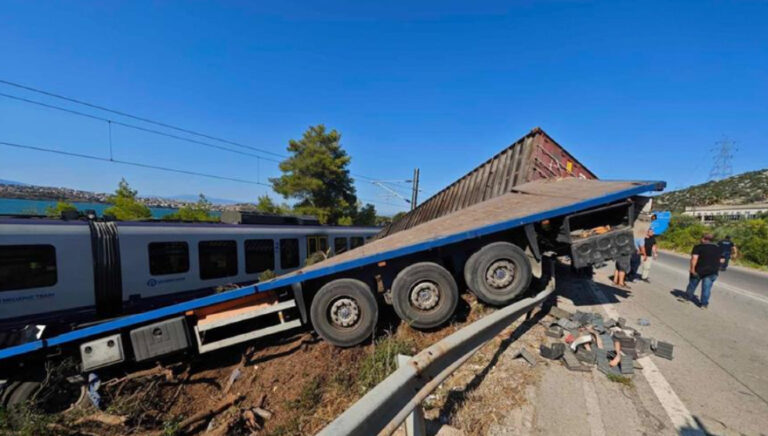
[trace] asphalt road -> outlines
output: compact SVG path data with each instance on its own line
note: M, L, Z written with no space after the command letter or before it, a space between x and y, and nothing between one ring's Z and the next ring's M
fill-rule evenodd
M650 284L642 282L631 283L632 290L628 292L610 286L608 277L613 271L613 266L608 266L598 271L595 280L611 306L635 327L639 318L648 319L652 325L642 328L643 334L673 343L675 347L673 361L657 358L653 360L673 391L690 413L707 431L717 434L768 434L768 274L740 269L730 269L720 275L713 288L709 309L703 309L677 297L687 286L688 258L670 253L661 253L650 273Z
M768 299L768 273L731 265L726 272L720 274L716 283L724 292L729 290L732 292L744 291ZM687 271L689 266L689 258L675 253L660 251L658 261L665 266L673 267L683 271Z

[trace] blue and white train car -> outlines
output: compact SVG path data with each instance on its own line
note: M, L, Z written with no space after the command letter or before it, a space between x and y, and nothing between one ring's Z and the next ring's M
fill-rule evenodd
M369 227L338 227L314 225L257 225L206 223L123 222L74 221L8 218L0 220L0 333L31 324L62 326L97 320L140 311L214 292L216 287L257 282L260 273L270 269L279 275L302 267L309 254L320 251L333 255L361 245L380 229Z

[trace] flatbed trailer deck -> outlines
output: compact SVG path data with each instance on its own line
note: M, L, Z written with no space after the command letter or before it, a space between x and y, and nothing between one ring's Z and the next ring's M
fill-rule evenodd
M30 342L0 350L0 361L14 359L33 353L56 352L59 347L77 344L85 340L182 315L194 310L240 299L264 292L292 288L295 293L301 283L331 280L352 271L354 277L367 274L380 274L387 269L382 263L395 262L412 255L423 254L458 244L467 243L548 220L555 219L618 202L623 202L645 192L663 189L665 183L656 181L640 182L599 181L574 178L553 180L540 180L515 187L514 191L391 235L302 269L265 282L138 314L107 321L50 338ZM318 290L306 287L300 290L303 301L298 301L303 324L310 322L305 306L312 301L307 294ZM360 271L373 267L373 271Z

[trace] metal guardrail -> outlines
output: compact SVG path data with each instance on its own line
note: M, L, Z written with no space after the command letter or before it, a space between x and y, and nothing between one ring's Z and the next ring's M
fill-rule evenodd
M316 436L350 436L391 435L417 406L449 376L475 353L480 348L506 328L517 319L545 301L555 290L554 267L554 260L546 257L543 261L544 276L547 283L545 289L533 297L524 299L491 314L454 333L417 354L375 387L327 426L319 432Z

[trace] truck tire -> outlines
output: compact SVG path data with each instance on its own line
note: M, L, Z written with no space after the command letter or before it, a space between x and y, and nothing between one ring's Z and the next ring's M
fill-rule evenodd
M321 337L335 346L344 347L351 347L361 343L372 336L378 317L378 305L374 296L369 287L363 282L353 279L338 279L325 284L318 292L311 303L310 314L312 323L314 328Z
M428 329L436 327L444 323L453 315L458 303L459 294L457 285L452 275L444 268L436 263L428 262L422 262L408 266L398 273L392 284L392 297L394 310L400 318L413 327L421 329Z
M500 306L510 303L521 295L529 286L532 276L532 268L530 260L524 251L512 243L504 242L496 242L487 245L472 255L465 265L464 273L468 286L480 300L488 304Z
M0 398L0 406L7 408L22 404L32 399L35 394L41 389L41 382L37 381L15 381L8 384L2 392L2 398Z

